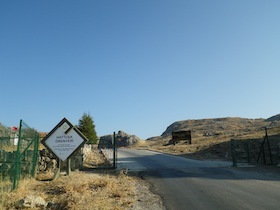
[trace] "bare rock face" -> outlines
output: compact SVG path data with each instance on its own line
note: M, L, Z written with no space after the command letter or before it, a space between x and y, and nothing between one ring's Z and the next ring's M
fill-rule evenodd
M38 207L42 208L46 207L48 203L41 197L39 196L32 196L30 195L23 198L24 199L19 200L16 206L16 207L21 209L24 208L33 208Z
M39 151L39 159L38 164L39 172L50 171L55 171L57 168L57 161L58 161L56 157L50 152L46 149L44 149Z
M154 141L163 139L163 137L161 136L154 136L149 138L145 139L148 141Z
M123 131L118 131L118 132L115 137L116 137L116 145L119 147L123 147L132 145L136 143L140 140L141 140L140 138L134 135L132 135L128 134ZM106 136L101 136L99 142L99 148L108 148L112 147L112 143L113 135L104 135Z
M268 122L279 121L280 121L280 114L276 114L278 115L275 115L265 120Z

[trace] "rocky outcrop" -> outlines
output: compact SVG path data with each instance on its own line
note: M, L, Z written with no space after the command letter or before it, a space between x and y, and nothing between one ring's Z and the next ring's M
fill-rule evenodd
M151 137L145 140L150 141L156 141L160 139L162 140L164 138L161 136L155 136Z
M44 149L39 151L38 165L39 173L45 172L48 171L54 171L56 170L58 165L58 161L56 157L50 152L46 149Z
M271 117L266 119L267 122L280 121L280 114L276 114L278 115L275 115Z
M38 196L34 196L30 195L27 196L17 202L16 207L17 209L32 208L32 209L37 207L41 209L42 209L46 208L48 204L42 197Z
M141 140L140 138L134 135L132 135L128 134L123 131L118 131L118 132L115 137L116 137L116 146L121 147L129 146L134 144L140 140ZM99 142L98 148L110 148L112 147L112 143L113 135L104 135L106 136L101 136Z
M18 201L15 205L15 208L18 209L42 209L51 210L62 209L66 209L59 203L54 203L50 201L47 202L46 200L39 196L29 195L26 196Z
M261 118L257 119L253 119L234 117L205 119L191 120L178 121L168 126L161 136L164 137L171 136L172 131L192 130L192 135L199 136L215 136L218 134L225 134L236 135L250 133L254 132L258 130L263 130L265 126L271 128L280 126L280 115L276 115L266 120Z

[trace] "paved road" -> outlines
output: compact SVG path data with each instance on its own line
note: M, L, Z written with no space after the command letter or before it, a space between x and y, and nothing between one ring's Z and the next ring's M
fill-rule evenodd
M118 168L127 168L132 171L138 171L141 176L152 184L153 190L163 198L166 208L171 210L194 209L199 209L215 210L219 209L234 210L238 209L259 210L263 209L272 210L280 209L280 174L266 174L258 172L251 172L239 170L231 167L232 163L220 161L198 161L144 150L118 149Z

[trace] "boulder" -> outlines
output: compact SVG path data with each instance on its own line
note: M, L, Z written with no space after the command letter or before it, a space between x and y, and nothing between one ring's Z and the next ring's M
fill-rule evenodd
M118 131L118 133L116 133L116 145L119 147L123 147L132 145L136 143L140 140L141 140L140 138L134 135L132 135L128 134L123 131ZM99 142L98 148L112 148L112 143L113 135L104 135L106 136L101 136Z
M37 208L35 207L45 208L47 206L47 202L41 197L39 196L35 196L29 195L25 197L17 202L16 207L20 209L25 208Z

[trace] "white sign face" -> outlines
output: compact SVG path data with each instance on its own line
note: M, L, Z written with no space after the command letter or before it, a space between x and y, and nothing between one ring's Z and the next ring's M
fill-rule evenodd
M85 141L74 131L76 130L72 129L66 134L61 130L63 129L57 129L48 139L45 143L55 154L58 157L63 161L65 161L81 144Z
M63 161L65 161L79 146L85 142L85 138L78 134L76 130L65 121L61 126L55 128L46 139L42 140L45 142L43 144L49 148L57 157Z

